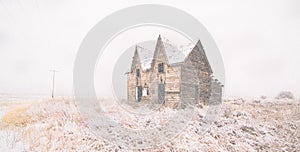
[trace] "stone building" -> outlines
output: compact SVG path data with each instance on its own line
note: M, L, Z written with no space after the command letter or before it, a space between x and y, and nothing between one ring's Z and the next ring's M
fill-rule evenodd
M148 50L140 46L136 46L131 66L131 70L127 73L127 91L128 101L145 102L151 102L163 104L172 107L179 107L185 104L194 104L200 102L207 104L210 102L211 95L221 94L220 90L222 91L220 83L217 83L215 79L212 79L212 74L213 72L207 58L203 47L200 40L194 45L192 45L179 49L167 42L162 40L161 36L159 34L154 51ZM212 93L212 91L216 91L217 89L218 93Z

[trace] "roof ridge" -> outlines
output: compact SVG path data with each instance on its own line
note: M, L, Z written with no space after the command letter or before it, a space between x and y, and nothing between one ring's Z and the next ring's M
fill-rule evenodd
M161 41L161 45L162 44L166 54L166 59L168 64L171 65L184 62L189 55L197 45L194 42L190 41L187 43L182 44L180 43L178 44L170 40L165 37L159 35L160 39L156 41ZM147 70L153 66L152 64L155 53L155 50L146 48L143 46L137 44L136 46L138 53L139 51L138 55L142 63L142 68Z
M139 45L136 45L136 47L143 48L141 49L152 51L150 49L143 47Z

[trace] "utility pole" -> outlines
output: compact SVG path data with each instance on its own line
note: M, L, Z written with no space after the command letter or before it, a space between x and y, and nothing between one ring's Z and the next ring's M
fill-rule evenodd
M52 96L51 96L53 100L54 96L54 91L55 77L55 73L59 71L56 70L51 70L49 71L53 73L52 84Z

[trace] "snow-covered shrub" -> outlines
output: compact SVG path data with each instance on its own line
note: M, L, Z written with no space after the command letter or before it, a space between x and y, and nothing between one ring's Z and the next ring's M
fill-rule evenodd
M263 95L259 97L262 99L266 99L268 97L264 95Z
M281 91L276 97L276 99L294 99L294 96L292 92L288 91Z

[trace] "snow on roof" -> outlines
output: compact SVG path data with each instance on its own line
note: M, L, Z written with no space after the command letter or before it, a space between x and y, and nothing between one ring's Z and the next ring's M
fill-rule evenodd
M162 37L162 39L164 46L168 59L170 65L173 64L183 62L185 59L195 46L195 45L196 44L190 43L183 45L177 46L176 44L164 37Z
M138 46L136 47L138 52L142 68L143 71L144 69L144 71L151 68L151 64L153 56L153 51L146 49L140 46Z
M181 52L182 50L182 53L186 56L190 53L195 46L195 44L193 43L189 43L185 45L181 45L178 47Z
M168 60L168 63L171 64L177 63L179 62L183 62L186 56L185 54L176 47L168 43L164 43L164 46Z
M180 45L178 48L175 44L168 40L168 39L165 38L161 41L163 41L163 43L168 60L168 63L169 65L182 62L184 61L186 57L192 50L195 46L195 44L191 43L184 45ZM151 68L151 64L153 57L154 51L149 50L142 47L141 46L137 46L137 51L138 51L142 66L142 68L144 71ZM153 48L155 48L154 46Z

